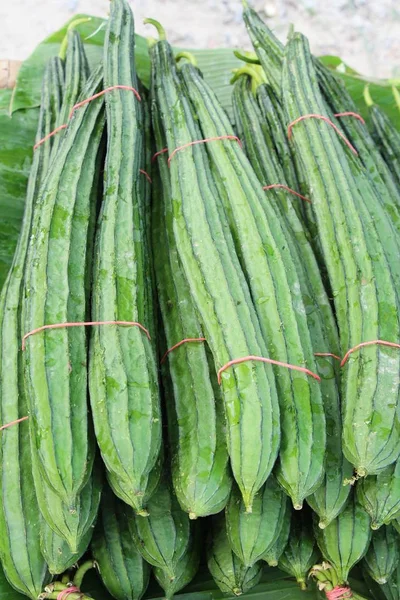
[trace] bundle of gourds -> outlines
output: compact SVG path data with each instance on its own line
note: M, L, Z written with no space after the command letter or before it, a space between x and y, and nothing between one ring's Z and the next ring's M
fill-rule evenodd
M148 41L152 65L151 90L144 89L135 72L133 15L126 0L112 0L101 65L91 73L80 36L71 28L62 55L49 61L44 75L39 122L19 242L0 300L0 560L9 583L28 597L78 600L84 573L95 564L106 587L117 600L140 599L146 592L151 568L168 599L187 585L203 560L221 591L242 595L259 581L265 562L286 572L304 589L314 580L329 598L351 597L349 572L360 560L367 578L387 599L399 598L400 464L400 136L369 95L372 133L357 112L342 82L311 55L305 36L292 32L284 48L253 10L245 5L244 19L256 52L241 54L244 64L233 76L233 125L187 51L174 56L161 25L152 19L159 37Z

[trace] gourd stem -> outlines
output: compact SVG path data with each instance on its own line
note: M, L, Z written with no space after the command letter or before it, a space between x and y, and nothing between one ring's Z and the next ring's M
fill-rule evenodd
M85 23L91 21L91 17L84 17L86 18L81 18L73 20L69 25L67 29L67 32L61 44L59 52L59 58L65 61L67 49L68 43L68 34L69 32L80 24Z
M74 577L73 582L74 586L80 588L84 577L87 572L91 569L95 567L95 564L93 560L91 560L84 562L78 569Z
M154 26L157 30L159 38L160 41L165 40L166 40L166 33L164 27L156 20L151 18L147 18L143 20L144 24L150 24Z
M178 62L182 59L187 59L193 66L197 67L197 63L196 59L192 53L186 51L182 51L177 54L175 58L176 62Z
M240 60L247 63L260 65L260 62L256 54L253 52L238 50L234 50L234 55Z
M368 107L372 106L374 103L371 96L369 89L369 84L368 84L364 86L364 91L363 93L365 102Z

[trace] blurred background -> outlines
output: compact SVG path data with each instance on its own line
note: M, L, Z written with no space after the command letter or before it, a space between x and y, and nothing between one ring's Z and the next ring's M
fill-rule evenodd
M313 53L318 55L327 54L338 55L349 65L364 75L379 78L400 78L400 0L253 0L252 5L259 10L280 39L284 42L290 23L309 37ZM181 46L209 48L221 46L244 48L249 47L249 42L241 17L242 8L241 0L130 0L135 15L137 32L145 35L153 33L152 28L145 27L142 22L144 17L152 17L162 22L166 29L170 41ZM24 60L42 39L60 27L76 13L85 13L100 16L107 16L109 0L0 0L0 58Z

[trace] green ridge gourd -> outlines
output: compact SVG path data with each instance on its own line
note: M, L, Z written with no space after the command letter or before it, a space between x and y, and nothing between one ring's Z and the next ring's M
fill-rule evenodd
M387 168L385 173L382 159L365 126L356 118L344 117L338 120L345 133L358 151L358 158L352 157L353 162L352 169L353 175L357 173L361 176L366 177L370 184L363 194L363 199L371 216L377 232L381 239L385 241L383 247L389 264L393 261L397 261L400 251L400 196ZM347 92L343 92L333 76L319 62L315 61L316 70L318 77L320 88L325 97L329 96L331 110L335 113L357 110ZM387 237L391 240L391 244L386 242ZM398 278L398 274L392 274Z
M324 287L316 258L308 240L308 235L299 217L295 205L303 201L281 189L269 189L266 194L263 204L272 203L281 217L281 225L287 241L291 247L307 317L307 321L313 346L315 352L341 354L337 329L329 299ZM339 392L339 371L336 360L331 357L317 357L317 361L326 418L327 440L325 466L325 479L314 494L308 497L307 501L320 518L320 527L326 526L343 508L351 488L342 484L345 480L351 478L352 467L342 454L341 436L342 430L341 424ZM236 125L246 153L260 182L265 185L276 183L286 184L282 169L275 156L271 135L266 127L251 88L249 77L245 74L237 79L233 92L233 105ZM257 95L263 85L259 85L256 90ZM253 80L252 87L258 83Z
M88 321L87 270L90 224L95 215L96 204L93 200L93 186L96 190L98 158L104 123L103 99L100 98L81 107L70 121L58 153L42 189L38 207L40 214L36 233L31 242L25 269L24 326L25 334L45 325ZM87 481L92 469L95 442L90 432L87 391L87 353L86 332L83 326L42 331L27 338L24 356L26 386L30 401L30 423L32 452L36 453L40 475L72 510L78 494ZM102 72L97 69L84 88L83 95L86 99L101 89Z
M89 76L89 67L83 43L79 34L73 28L67 31L67 46L65 60L65 85L61 108L56 123L57 128L67 123L71 115L72 108L76 103ZM56 155L66 130L61 130L53 137L52 152L52 159Z
M230 233L215 204L216 191L205 163L205 148L200 144L175 154L170 165L171 198L165 196L165 212L172 215L172 228L181 262L207 343L212 353L216 370L234 358L251 354L265 355L266 349L247 285L238 262ZM279 445L279 412L274 379L270 367L257 363L246 363L237 367L233 373L226 373L221 382L227 425L227 444L234 476L241 490L247 510L251 511L253 498L270 473L276 458ZM170 154L179 146L192 141L193 137L190 127L194 126L193 120L185 116L186 101L176 70L170 46L164 38L151 46L152 72L152 101L157 105ZM166 160L166 155L160 155L157 160ZM253 436L256 429L261 435ZM162 38L163 30L158 25ZM156 138L157 144L164 142Z
M370 519L368 515L356 501L352 492L344 511L324 529L314 528L316 540L324 560L328 562L335 571L338 585L347 584L349 573L353 566L361 560L367 552L371 538Z
M194 528L194 534L192 542L190 546L176 566L174 579L171 579L166 572L166 571L158 567L154 567L153 572L157 581L164 591L165 593L166 600L170 600L178 592L191 582L198 570L200 562L200 557L201 551L199 531L200 527L197 523Z
M231 487L231 481L225 437L225 422L220 388L217 384L214 367L210 362L205 343L188 343L168 355L168 367L163 368L163 373L168 419L168 434L173 455L171 462L173 484L179 503L192 519L220 512L226 505ZM153 175L153 243L158 294L168 349L185 338L203 338L203 333L190 297L190 290L181 265L173 233L173 215L169 212L164 213L163 194L171 194L167 172L163 172L162 184ZM159 170L168 169L165 161L159 161ZM159 123L153 107L155 128ZM162 137L160 131L158 139Z
M387 525L394 519L400 517L400 460L398 460L384 469L375 476L370 476L358 482L356 488L358 501L371 517L371 528L375 530L380 528L383 524Z
M304 510L300 513L294 513L292 516L289 540L278 562L278 568L294 577L302 590L307 589L307 579L309 571L319 558L319 554L312 531L312 520L309 511Z
M151 491L151 474L159 458L161 439L161 421L157 370L154 344L138 326L105 325L92 328L89 365L89 381L92 411L97 441L108 472L109 481L115 493L139 512L144 512L147 496ZM141 103L132 91L116 89L106 94L106 109L108 138L104 180L104 196L97 229L93 283L92 321L120 320L139 323L149 331L153 331L152 316L152 299L148 298L146 280L150 271L147 259L144 208L141 193L141 167L143 140L143 123ZM122 84L137 89L138 85L134 64L134 47L135 43L133 15L126 0L112 0L104 47L104 88Z
M348 153L348 159L351 163L353 178L359 181L363 180L362 187L362 212L366 210L371 214L367 216L371 225L386 242L383 247L388 264L392 264L392 275L397 280L396 289L400 285L399 274L393 268L397 264L400 250L399 241L400 216L398 206L399 198L389 176L381 169L382 161L371 158L371 152L376 158L377 152L364 128L361 132L361 124L355 117L345 116L334 123L339 130L344 129L351 132L350 141L356 133L355 146L360 152L356 159L352 153ZM250 33L254 38L257 53L266 73L277 72L283 65L283 46L253 10L247 9L245 13ZM330 102L324 102L324 111L333 119L331 112L345 112L351 109L348 102L349 97L346 91L338 93L332 77L318 59L311 57L321 91L325 97L330 96ZM315 215L306 204L307 226L313 236L312 245L325 272L325 268ZM309 183L307 179L308 170L304 168L300 152L297 158L294 151L297 172L303 192L308 195ZM281 87L274 85L274 96L281 97Z
M236 251L250 288L253 303L268 350L263 356L284 363L306 368L315 373L317 369L292 248L286 239L279 214L273 204L265 202L265 194L247 158L237 142L213 143L206 144L213 175L222 198L225 214L234 238ZM306 373L293 370L282 365L271 367L275 374L281 417L281 442L276 477L291 498L295 508L300 509L305 498L316 490L322 479L326 438L324 413L320 382ZM197 68L188 62L180 68L196 116L201 129L201 138L209 138L233 134L229 120L211 90L202 78ZM238 367L234 367L222 376L227 379Z
M277 537L275 541L264 554L261 558L271 567L277 567L279 560L287 545L290 533L292 512L292 508L289 502L287 502L285 512L279 528Z
M47 566L40 552L40 514L35 494L30 455L29 424L22 422L0 432L0 559L7 578L13 587L35 600L48 580ZM22 334L20 319L20 307L23 285L23 272L31 231L33 209L50 161L51 144L39 146L34 154L28 182L23 222L12 265L0 294L0 422L2 426L28 415L28 403L23 386L23 370L21 344ZM36 143L53 130L61 102L64 73L62 62L56 57L47 62L42 83L41 104L36 139Z
M95 466L83 488L79 493L72 507L65 504L41 475L36 452L32 450L32 471L34 478L38 503L45 522L54 532L54 544L58 543L55 538L59 537L69 546L71 555L77 554L82 547L90 541L92 526L97 514L102 486L102 478L99 465ZM78 100L81 89L84 84L86 69L81 66L87 62L82 45L78 38L74 35L71 42L71 32L69 32L66 56L66 66L65 91L61 108L65 115L69 114L72 107ZM98 196L98 190L103 159L103 152L100 147L96 157L95 169L90 200L91 214L88 231L87 265L92 261L92 242ZM34 215L34 226L37 227L40 219L40 209ZM86 275L86 287L88 293L90 286L90 276ZM50 534L45 532L46 536L42 536L42 540L47 540L50 544ZM52 161L56 155L56 145L52 149ZM59 566L64 558L61 554ZM56 136L60 136L64 133L60 131ZM77 50L79 50L79 57L77 60ZM51 548L48 547L49 557ZM46 526L42 525L41 530Z
M53 575L58 575L63 573L74 566L86 551L89 545L92 534L92 529L89 529L81 540L80 546L78 547L77 552L72 552L65 539L57 535L46 523L42 517L40 528L40 550L48 566L49 572Z
M278 157L280 170L282 170L283 178L282 183L286 180L288 186L295 190L299 190L299 176L296 172L295 163L293 159L293 151L288 141L286 133L283 111L278 98L276 96L272 87L265 83L257 86L256 95L258 105L264 120L264 128L267 127L269 131L269 136ZM302 205L297 212L300 216L304 211Z
M372 183L385 202L385 209L389 211L391 217L398 225L399 221L398 210L400 203L400 190L396 186L394 177L379 151L379 147L372 138L365 123L354 117L349 116L338 119L340 125L347 137L355 147ZM344 112L353 112L357 114L357 108L343 82L318 61L315 62L320 89L333 114Z
M399 600L400 596L400 565L399 563L394 572L386 584L380 584L380 590L384 597L388 600Z
M68 545L72 553L77 553L92 529L98 514L103 482L102 473L102 467L96 459L91 476L76 498L73 508L65 504L48 484L40 478L37 462L33 455L32 466L33 476L35 481L38 504L43 518L56 535L62 538Z
M163 474L155 491L148 502L149 517L145 518L131 513L128 520L129 529L142 556L148 563L163 570L169 578L174 579L177 566L193 542L194 522L190 521L189 517L180 507L175 495L172 490L166 474Z
M380 584L387 583L399 563L399 544L398 535L394 528L389 525L381 527L378 531L373 532L369 548L363 560L363 567L374 581Z
M227 533L232 550L246 567L250 567L260 560L276 542L282 527L282 520L286 518L288 498L277 483L272 474L254 498L252 514L247 513L237 485L233 487L225 513Z
M131 510L114 496L113 492L108 488L103 493L99 517L91 545L92 553L97 565L100 576L109 593L117 600L140 600L144 594L148 586L151 568L143 559L137 548L129 529L127 511Z
M312 205L318 228L319 238L331 285L343 353L360 343L379 339L397 343L399 339L398 296L399 275L398 246L399 238L385 214L372 213L371 205L379 210L379 200L374 194L367 177L355 167L355 158L335 131L324 122L311 118L294 126L292 138L300 161L307 177ZM375 344L358 350L349 357L342 371L343 417L343 451L355 468L359 477L375 473L397 459L400 449L400 424L398 414L400 354L398 350ZM287 119L289 123L303 115L312 114L326 115L326 109L317 85L315 70L306 40L298 33L288 42L283 71L283 94Z
M237 596L244 594L252 588L259 582L262 572L261 561L247 568L233 552L229 544L228 537L226 531L225 520L222 516L212 517L209 543L207 551L207 562L208 568L215 582L223 593L230 594Z

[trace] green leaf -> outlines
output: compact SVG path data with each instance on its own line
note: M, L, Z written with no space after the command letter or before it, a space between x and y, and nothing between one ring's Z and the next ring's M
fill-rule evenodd
M8 111L11 94L10 90L0 90L0 229L0 289L3 284L12 260L19 233L23 212L27 182L32 156L32 151L38 116L38 109L27 109L19 111L11 117Z
M365 103L363 95L364 89L368 83L369 89L373 101L382 108L400 131L400 112L396 104L392 89L393 82L390 81L370 79L362 76L347 65L339 58L333 56L327 56L319 58L323 63L342 78L360 113L366 119L368 119L368 110Z

